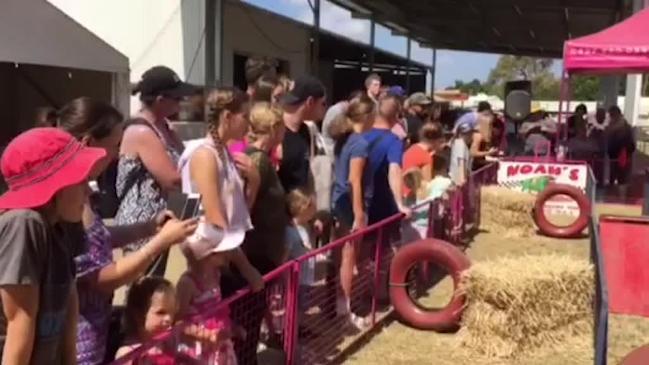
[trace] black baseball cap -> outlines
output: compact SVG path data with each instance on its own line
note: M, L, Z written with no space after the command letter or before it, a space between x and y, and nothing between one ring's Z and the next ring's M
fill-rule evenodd
M326 93L323 84L316 77L305 75L295 79L293 88L281 98L281 103L285 105L295 105L300 104L307 100L310 97L317 99L324 97Z
M163 96L173 98L180 98L193 95L198 91L198 86L183 82L175 72L169 68L164 66L154 66L144 73L132 92L134 94L139 93L148 96Z

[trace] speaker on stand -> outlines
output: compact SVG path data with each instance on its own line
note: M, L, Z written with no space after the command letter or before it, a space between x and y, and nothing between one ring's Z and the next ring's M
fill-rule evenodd
M532 86L531 81L525 80L518 81L510 81L505 84L504 97L505 116L514 123L514 137L512 141L515 141L516 145L523 142L519 139L519 124L527 118L531 111L532 92L531 88ZM522 152L523 145L521 144L520 148Z
M531 87L532 87L531 81L525 80L519 81L510 81L505 84L505 114L511 119L517 122L521 122L530 114L532 97Z

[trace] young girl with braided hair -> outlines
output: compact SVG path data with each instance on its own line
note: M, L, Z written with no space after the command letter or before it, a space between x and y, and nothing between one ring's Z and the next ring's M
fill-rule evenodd
M207 108L208 132L206 138L199 140L187 147L179 163L182 179L182 191L187 194L200 196L202 214L195 236L216 245L225 243L237 246L243 241L246 232L252 228L249 211L255 198L259 183L259 176L246 154L229 154L226 145L229 140L242 138L248 128L247 116L249 107L247 95L235 88L221 88L209 93L206 102ZM238 247L229 255L229 259L256 292L264 286L259 272L251 266L243 252Z
M226 148L229 141L242 139L249 129L248 115L250 107L247 95L236 88L219 88L209 93L206 99L208 130L206 138L194 142L186 148L180 163L183 193L200 195L202 213L196 233L188 240L224 253L225 261L221 266L230 266L230 270L224 270L220 278L214 277L201 281L210 284L197 289L193 293L212 290L216 286L222 286L221 295L225 298L236 290L250 284L254 292L260 292L263 288L263 281L258 269L252 265L249 259L240 247L247 233L252 227L250 213L256 198L260 182L259 173L249 157L242 153L232 153ZM206 273L218 274L220 270L216 266L213 270L200 270ZM237 320L238 309L235 305L232 309L233 319ZM254 331L249 331L246 323L242 323L252 338L256 338Z

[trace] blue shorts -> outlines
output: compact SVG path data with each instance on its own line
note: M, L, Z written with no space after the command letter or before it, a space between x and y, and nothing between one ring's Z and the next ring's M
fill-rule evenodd
M354 221L354 217L353 208L350 200L348 194L340 197L336 202L335 200L333 207L332 212L335 218L341 223L350 229L353 225Z

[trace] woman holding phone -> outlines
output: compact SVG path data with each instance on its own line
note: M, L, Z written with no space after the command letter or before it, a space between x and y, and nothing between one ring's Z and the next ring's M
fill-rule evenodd
M77 284L79 296L79 319L76 344L78 364L92 365L105 363L113 296L114 291L122 286L130 284L141 276L159 254L174 244L182 241L196 229L196 220L178 221L169 211L158 214L156 218L146 222L127 225L106 226L97 212L97 207L100 202L95 199L89 199L84 206L82 220L86 246L83 254L75 256ZM91 180L102 173L117 156L123 129L122 114L109 104L92 98L83 97L71 101L58 112L58 125L76 138L80 144L105 151L106 157L97 163L90 176ZM147 237L152 237L137 252L113 261L112 250Z

